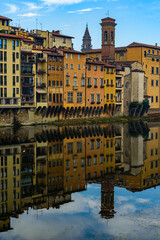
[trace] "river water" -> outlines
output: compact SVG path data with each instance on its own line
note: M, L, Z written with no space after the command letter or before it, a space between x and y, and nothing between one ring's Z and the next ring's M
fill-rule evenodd
M37 240L46 239L64 239L68 240L75 239L79 240L92 239L160 239L160 186L160 124L156 123L150 123L136 122L124 125L118 124L111 125L75 126L60 127L50 126L22 127L18 130L9 128L0 128L0 172L1 176L0 201L0 239L11 239L22 240L33 239Z

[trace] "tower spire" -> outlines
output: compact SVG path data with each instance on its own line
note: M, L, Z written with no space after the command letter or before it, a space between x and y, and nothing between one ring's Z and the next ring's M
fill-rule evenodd
M82 41L81 51L84 51L92 49L92 46L91 41L92 41L89 31L88 27L88 23L86 23L86 27L84 35Z

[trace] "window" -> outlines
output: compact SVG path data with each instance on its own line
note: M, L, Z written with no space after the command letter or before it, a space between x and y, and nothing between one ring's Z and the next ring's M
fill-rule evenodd
M112 30L111 32L111 42L115 41L114 40L114 34Z
M68 58L68 53L66 53L66 58Z
M16 89L16 94L19 94L19 88Z
M154 80L151 80L151 86L154 86Z
M100 94L97 94L97 103L100 103Z
M153 149L151 149L151 154L149 155L153 156Z
M107 31L105 31L104 34L104 41L107 41L108 37Z
M101 71L105 70L104 69L103 65L102 67L101 65Z
M19 41L16 41L16 47L20 46L19 45Z
M89 87L91 84L91 78L89 76L87 80L89 82L87 83Z
M98 164L97 163L97 156L95 154L94 159L94 165Z
M73 59L73 54L71 54L71 59Z
M4 48L3 47L3 39L0 39L0 49Z
M55 104L55 92L53 95L53 101Z
M98 139L96 143L96 148L99 149L100 147L100 139Z
M15 50L15 40L12 40L12 50Z
M91 140L91 145L90 149L93 150L94 148L94 140Z
M154 74L154 67L151 67L151 73Z
M73 64L71 64L71 69L73 69Z
M94 65L94 71L97 71L97 67L98 66Z
M49 95L49 101L50 103L52 99L50 98L52 98L50 93Z
M50 66L49 64L48 69L51 70L51 65Z
M73 143L68 143L67 147L69 155L71 153L73 153Z
M8 40L4 39L4 49L7 49L7 41Z
M104 86L103 83L104 81L102 77L100 80L100 84L102 88Z
M19 59L19 53L17 51L16 56L16 58Z
M15 76L13 76L13 86L15 86Z
M100 158L100 164L103 164L103 155L101 155Z
M77 86L77 80L74 79L73 84L73 86Z
M81 153L82 151L82 142L77 142L77 153Z
M113 94L111 94L111 100L113 100Z
M69 79L66 79L66 86L67 86L71 85L69 83Z
M91 65L88 65L88 70L91 70Z
M158 102L158 96L156 96L156 102Z
M159 74L159 69L160 68L156 67L156 74Z
M94 87L97 87L97 78L94 78Z
M153 104L154 99L152 95L151 97L151 101Z
M55 70L55 65L52 65L52 70Z
M83 79L81 79L81 86L85 86L85 80Z
M55 81L52 81L52 86L55 86Z
M7 76L4 76L4 86L8 85L7 84Z
M80 54L78 54L78 60L80 60Z
M73 92L68 92L67 95L68 103L73 103Z
M158 88L159 83L158 85L158 80L156 80L156 85Z
M91 94L91 103L94 103L94 94Z
M81 68L79 63L78 66L78 70L82 69Z
M83 93L79 92L77 94L77 103L82 103L82 94Z
M152 50L152 54L154 54L154 50Z
M109 100L109 94L106 94L106 99Z

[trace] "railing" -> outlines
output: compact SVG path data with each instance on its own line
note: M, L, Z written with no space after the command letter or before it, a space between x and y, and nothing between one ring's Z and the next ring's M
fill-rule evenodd
M78 86L73 86L73 90L78 90Z

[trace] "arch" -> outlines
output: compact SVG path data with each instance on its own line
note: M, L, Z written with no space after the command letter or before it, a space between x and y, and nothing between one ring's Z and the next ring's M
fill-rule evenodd
M104 33L104 41L107 41L108 39L108 32L106 30Z

